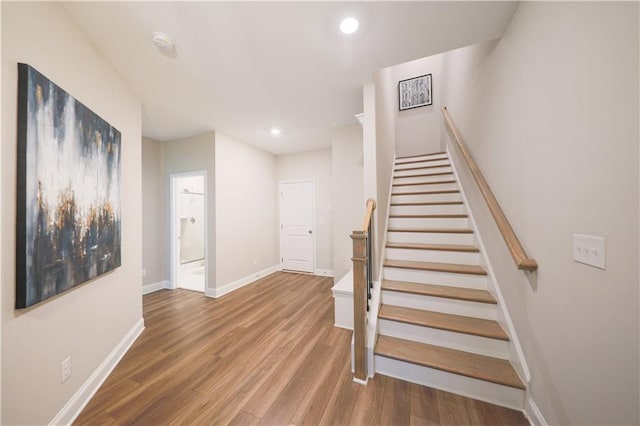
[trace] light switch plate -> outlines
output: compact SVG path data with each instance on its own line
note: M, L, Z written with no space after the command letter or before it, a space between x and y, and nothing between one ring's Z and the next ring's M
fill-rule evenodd
M606 238L580 234L573 234L573 257L575 261L596 267L605 270L605 239Z

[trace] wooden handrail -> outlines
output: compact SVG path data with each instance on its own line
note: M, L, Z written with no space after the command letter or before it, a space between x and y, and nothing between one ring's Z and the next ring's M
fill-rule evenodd
M372 229L372 215L376 205L375 200L369 199L366 204L366 209L362 229L353 231L351 235L353 242L353 283L354 319L353 323L354 331L354 380L360 383L366 383L367 377L366 350L366 320L372 280L372 243L371 239Z
M373 212L373 211L376 207L376 205L375 200L371 199L368 199L366 203L366 211L363 222L362 231L366 231L368 230L371 219Z
M475 180L504 239L516 264L519 269L532 271L537 270L538 265L535 259L528 257L489 186L479 168L465 145L461 136L445 106L442 111L445 121L461 153Z

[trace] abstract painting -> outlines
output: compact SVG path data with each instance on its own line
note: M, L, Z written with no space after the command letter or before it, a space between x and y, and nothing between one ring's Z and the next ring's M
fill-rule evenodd
M432 105L432 78L431 74L421 76L403 80L398 83L399 99L399 111L425 106Z
M119 131L29 65L18 63L18 142L16 266L16 308L26 308L121 266L121 226L120 183L121 135Z

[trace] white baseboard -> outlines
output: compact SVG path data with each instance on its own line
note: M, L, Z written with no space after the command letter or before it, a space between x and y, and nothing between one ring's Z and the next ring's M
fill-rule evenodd
M170 281L166 280L165 281L161 281L145 285L142 288L142 294L144 295L158 291L164 289L169 289L171 288Z
M275 265L237 280L228 284L222 286L218 288L212 289L207 288L205 292L205 296L216 298L220 297L231 292L247 285L255 281L271 274L277 271L279 266Z
M315 269L314 275L321 276L323 276L334 277L334 272L333 270L321 269Z
M55 417L51 420L50 425L71 425L97 391L144 329L144 319L140 318L136 323L92 374L88 378L84 383L65 405Z
M541 412L537 406L534 400L530 397L526 399L525 405L524 414L527 419L531 425L536 426L548 426L548 424L544 418Z

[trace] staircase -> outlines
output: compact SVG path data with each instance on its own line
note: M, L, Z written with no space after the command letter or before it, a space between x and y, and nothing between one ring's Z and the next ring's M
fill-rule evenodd
M500 307L488 289L489 282L481 252L475 243L476 239L446 152L397 159L395 165L388 225L380 310L378 316L379 335L374 349L375 372L519 410L523 410L525 385L509 361L510 337L497 321Z

